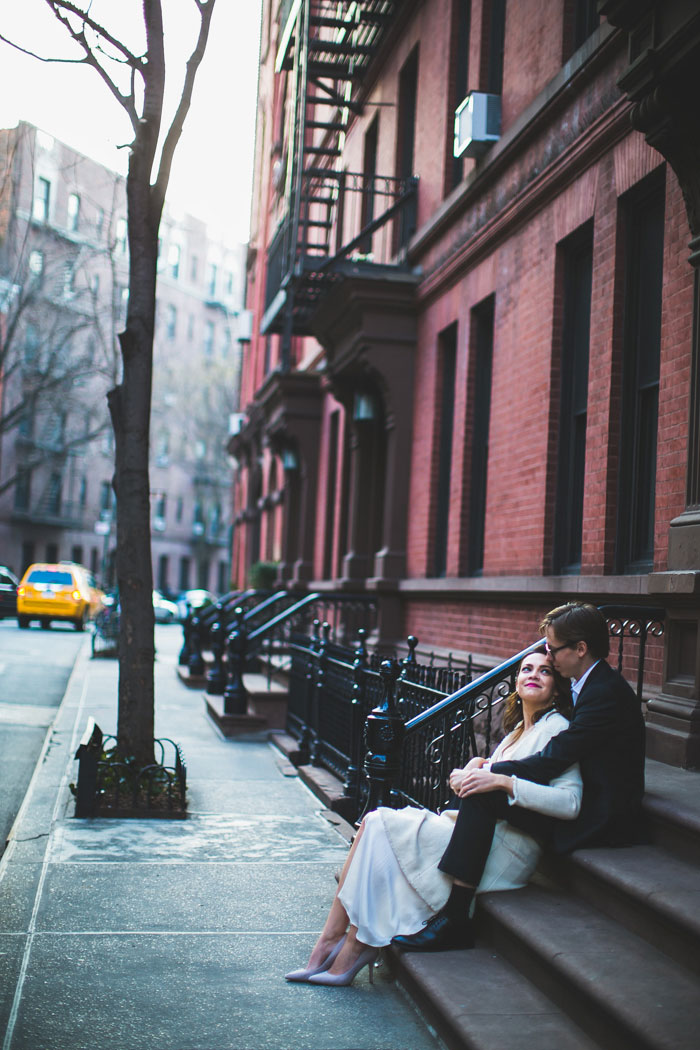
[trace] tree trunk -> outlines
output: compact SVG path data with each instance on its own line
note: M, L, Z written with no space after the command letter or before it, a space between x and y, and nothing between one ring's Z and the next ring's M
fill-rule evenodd
M120 753L134 757L141 766L154 762L154 617L152 599L152 570L150 526L149 433L159 221L162 207L150 185L151 141L143 124L132 149L127 180L127 199L130 259L129 294L126 328L119 336L123 363L122 381L108 396L115 437L115 469L113 485L117 501L117 535L116 564L121 610L119 645L119 704L117 734Z

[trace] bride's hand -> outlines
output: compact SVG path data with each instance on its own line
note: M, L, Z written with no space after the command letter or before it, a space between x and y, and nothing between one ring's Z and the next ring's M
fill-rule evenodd
M473 770L479 769L489 760L478 756L473 758L467 763L465 767L454 769L449 776L449 786L454 793L459 794L459 790L467 773Z
M483 793L496 790L507 790L510 794L510 778L479 768L466 771L461 783L455 793L462 799L472 794Z

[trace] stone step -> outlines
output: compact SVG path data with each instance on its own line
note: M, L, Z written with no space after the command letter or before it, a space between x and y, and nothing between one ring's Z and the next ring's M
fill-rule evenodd
M599 1050L598 1046L551 1001L502 957L488 948L477 948L470 951L448 952L430 954L404 953L391 949L386 953L391 969L451 1050Z
M646 793L644 797L644 807L650 819L652 837L655 842L682 858L700 865L700 773L669 766L659 762L647 759L645 767Z
M605 1050L697 1050L700 1021L700 980L660 950L566 891L531 885L522 890L482 895L477 912L480 944L486 940Z
M700 869L694 864L653 845L612 849L577 850L572 856L545 863L543 867L557 882L669 955L683 966L700 975Z

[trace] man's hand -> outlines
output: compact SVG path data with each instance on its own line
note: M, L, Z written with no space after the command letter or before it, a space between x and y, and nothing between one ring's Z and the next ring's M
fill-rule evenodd
M458 787L453 789L460 799L475 794L498 790L505 790L512 798L513 792L512 777L491 772L480 768L469 770L467 767Z

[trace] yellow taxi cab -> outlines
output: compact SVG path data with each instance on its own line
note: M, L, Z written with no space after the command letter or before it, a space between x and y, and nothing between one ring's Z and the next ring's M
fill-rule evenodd
M71 622L77 630L83 630L88 619L92 618L101 606L103 593L96 586L93 576L85 567L72 563L37 563L30 565L22 577L17 592L17 621L20 628L27 629L32 620L39 620L42 628L48 629L53 620Z

